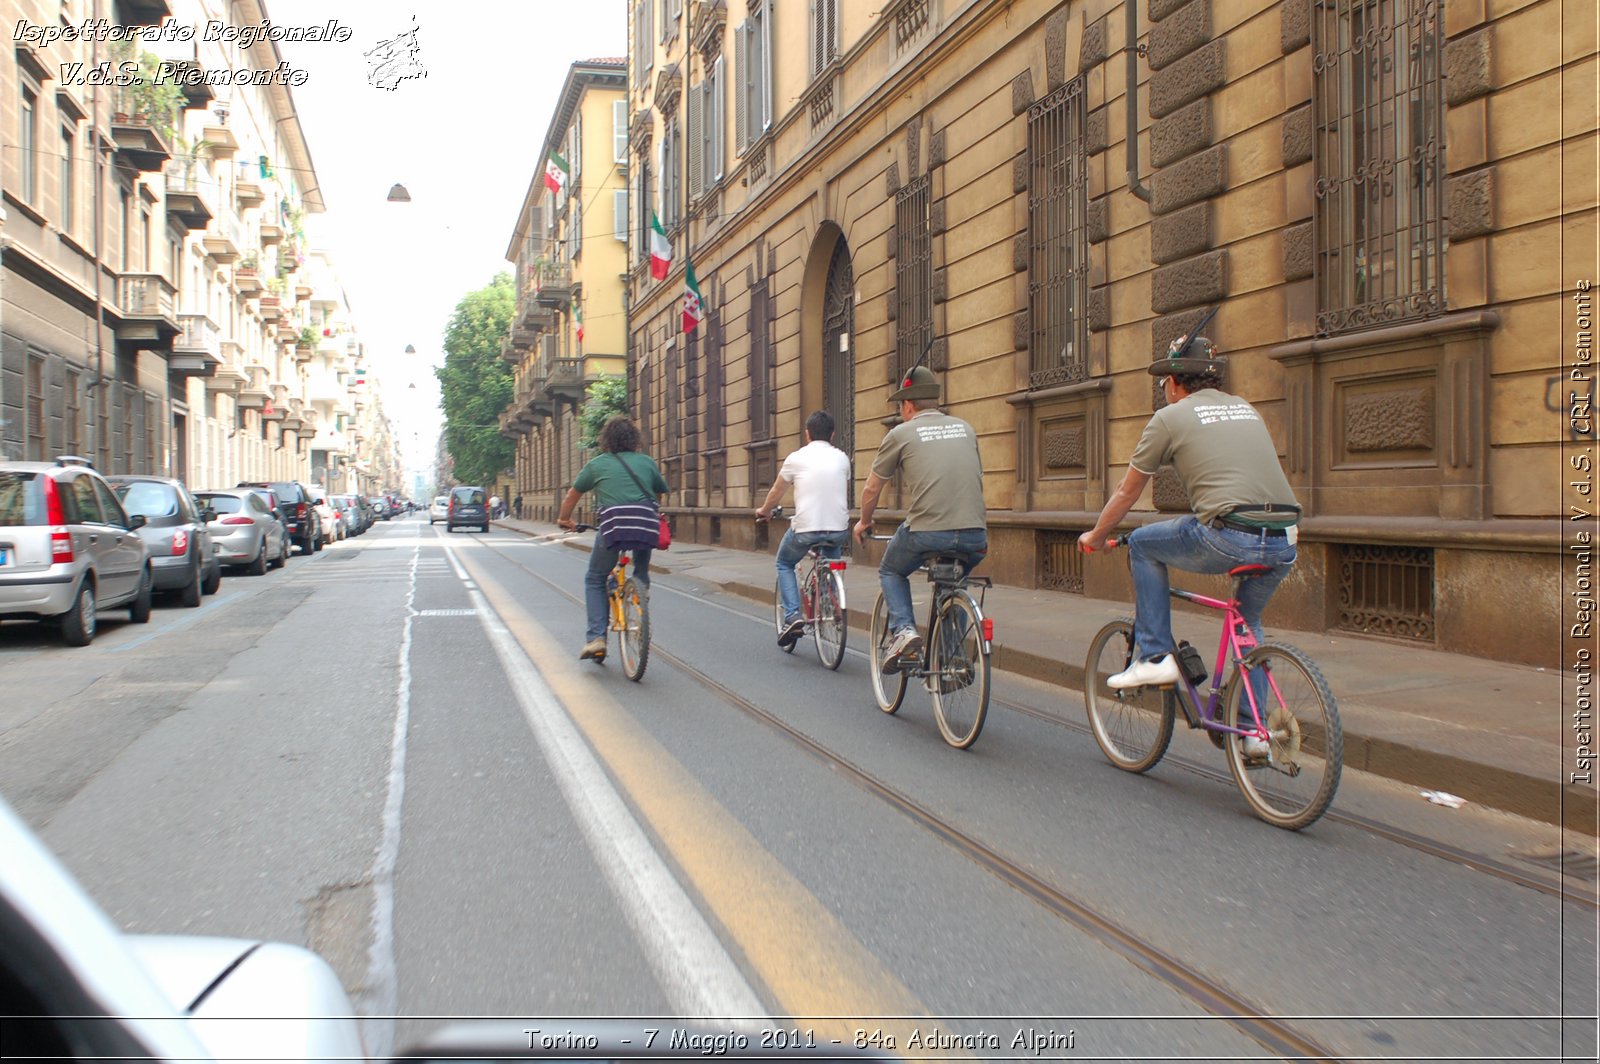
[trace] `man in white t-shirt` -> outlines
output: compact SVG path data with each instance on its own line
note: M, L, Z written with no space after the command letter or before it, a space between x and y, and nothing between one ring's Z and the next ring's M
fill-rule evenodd
M808 417L805 425L806 445L788 455L762 506L755 511L758 520L766 520L791 483L795 493L795 512L776 555L777 580L785 619L778 641L784 648L794 645L805 631L795 567L813 547L821 545L827 558L838 558L847 539L849 523L848 490L852 473L850 457L833 445L834 419L828 412L818 410Z

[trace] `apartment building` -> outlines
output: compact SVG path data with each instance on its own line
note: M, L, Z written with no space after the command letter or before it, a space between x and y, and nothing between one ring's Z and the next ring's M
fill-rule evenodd
M282 61L274 43L207 42L198 33L192 40L16 40L0 62L0 120L8 130L0 177L6 210L0 391L0 444L8 454L36 458L71 452L91 456L104 471L173 474L198 487L255 479L310 479L318 433L354 413L350 384L337 396L319 381L316 398L307 390L313 365L331 370L323 332L340 295L317 290L304 221L323 209L314 164L286 85L77 85L68 64L133 63L149 73L159 64L206 70L273 70ZM7 25L77 26L100 18L119 26L198 25L209 19L256 24L268 16L256 0L13 0L0 6ZM348 360L353 326L340 318L341 359ZM324 448L321 469L336 451Z
M506 258L516 264L516 303L512 329L501 350L516 379L513 399L500 416L501 433L516 442L514 475L501 495L524 498L524 513L546 520L556 516L561 498L585 460L577 414L589 385L604 376L623 377L627 371L625 293L628 229L628 126L624 59L601 58L572 63L546 134L539 172L534 174L518 215Z
M745 546L765 534L745 519L814 408L831 409L861 484L888 423L890 383L923 356L942 377L948 409L977 427L985 465L993 577L1007 583L1115 598L1131 594L1123 566L1085 561L1074 545L1116 484L1159 395L1144 368L1216 305L1208 333L1229 357L1228 386L1262 411L1305 509L1299 563L1272 606L1276 624L1372 635L1516 661L1556 664L1565 408L1562 337L1574 281L1595 273L1595 181L1571 160L1595 157L1595 106L1570 87L1595 85L1594 34L1563 32L1560 0L1438 5L1375 0L1082 0L886 0L636 0L630 10L630 350L635 408L674 488L680 535ZM647 270L649 210L658 212L673 247L673 272L656 282ZM1156 478L1138 519L1186 512L1182 490L1169 474ZM680 327L685 261L693 261L708 316L691 334Z

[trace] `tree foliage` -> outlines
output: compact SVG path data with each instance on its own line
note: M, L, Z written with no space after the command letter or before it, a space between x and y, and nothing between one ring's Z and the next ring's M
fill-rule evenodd
M587 449L595 449L598 445L599 435L607 420L614 414L628 414L626 377L618 375L600 377L591 383L586 390L586 397L579 411L580 424L582 432L580 446Z
M458 482L491 485L514 460L514 444L499 434L498 417L514 396L514 378L499 354L514 314L515 296L511 277L502 271L486 286L467 294L458 303L445 334L445 363L435 371L441 387L446 443L454 462L454 474Z

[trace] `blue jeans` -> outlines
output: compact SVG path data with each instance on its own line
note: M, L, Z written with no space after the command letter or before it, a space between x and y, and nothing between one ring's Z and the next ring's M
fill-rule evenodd
M1219 574L1242 564L1273 565L1272 571L1242 581L1239 594L1240 612L1258 642L1262 640L1261 618L1266 605L1296 559L1296 549L1285 537L1206 526L1193 515L1139 527L1127 537L1136 601L1135 639L1142 658L1157 658L1177 649L1171 626L1168 566L1187 572Z
M987 553L987 534L984 528L914 532L902 523L888 543L879 567L880 583L888 610L888 625L891 633L915 627L915 622L909 578L922 564L924 554L938 552L959 554L968 572L980 564Z
M847 530L795 533L792 528L786 531L780 543L776 558L777 581L786 623L798 616L802 610L795 568L813 546L825 546L822 556L832 559L841 557L841 549L849 536Z
M607 580L616 563L618 552L605 547L602 535L597 531L585 580L585 596L587 616L586 642L605 637L609 619L607 600ZM646 589L649 585L649 564L651 549L633 550L633 577Z

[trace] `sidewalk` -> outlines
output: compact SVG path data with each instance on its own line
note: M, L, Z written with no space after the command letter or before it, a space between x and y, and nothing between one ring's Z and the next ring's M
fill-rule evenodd
M1551 823L1559 823L1564 769L1563 741L1569 734L1560 673L1354 636L1272 629L1268 633L1305 651L1315 660L1336 696L1345 733L1345 766ZM1132 604L1063 593L995 585L987 595L984 613L994 621L994 661L997 668L1081 691L1086 650L1094 635L1109 620L1132 615ZM679 541L652 557L652 569L703 581L762 603L772 603L775 569L772 555ZM866 632L879 589L876 565L852 565L844 572L853 634ZM1594 787L1566 785L1566 827L1593 836L1597 830ZM1214 619L1174 610L1177 633L1199 646L1209 666L1217 631ZM502 518L498 526L529 535L558 534L553 524ZM919 610L925 609L924 579L912 577ZM568 545L586 550L593 539L587 535L570 539Z

